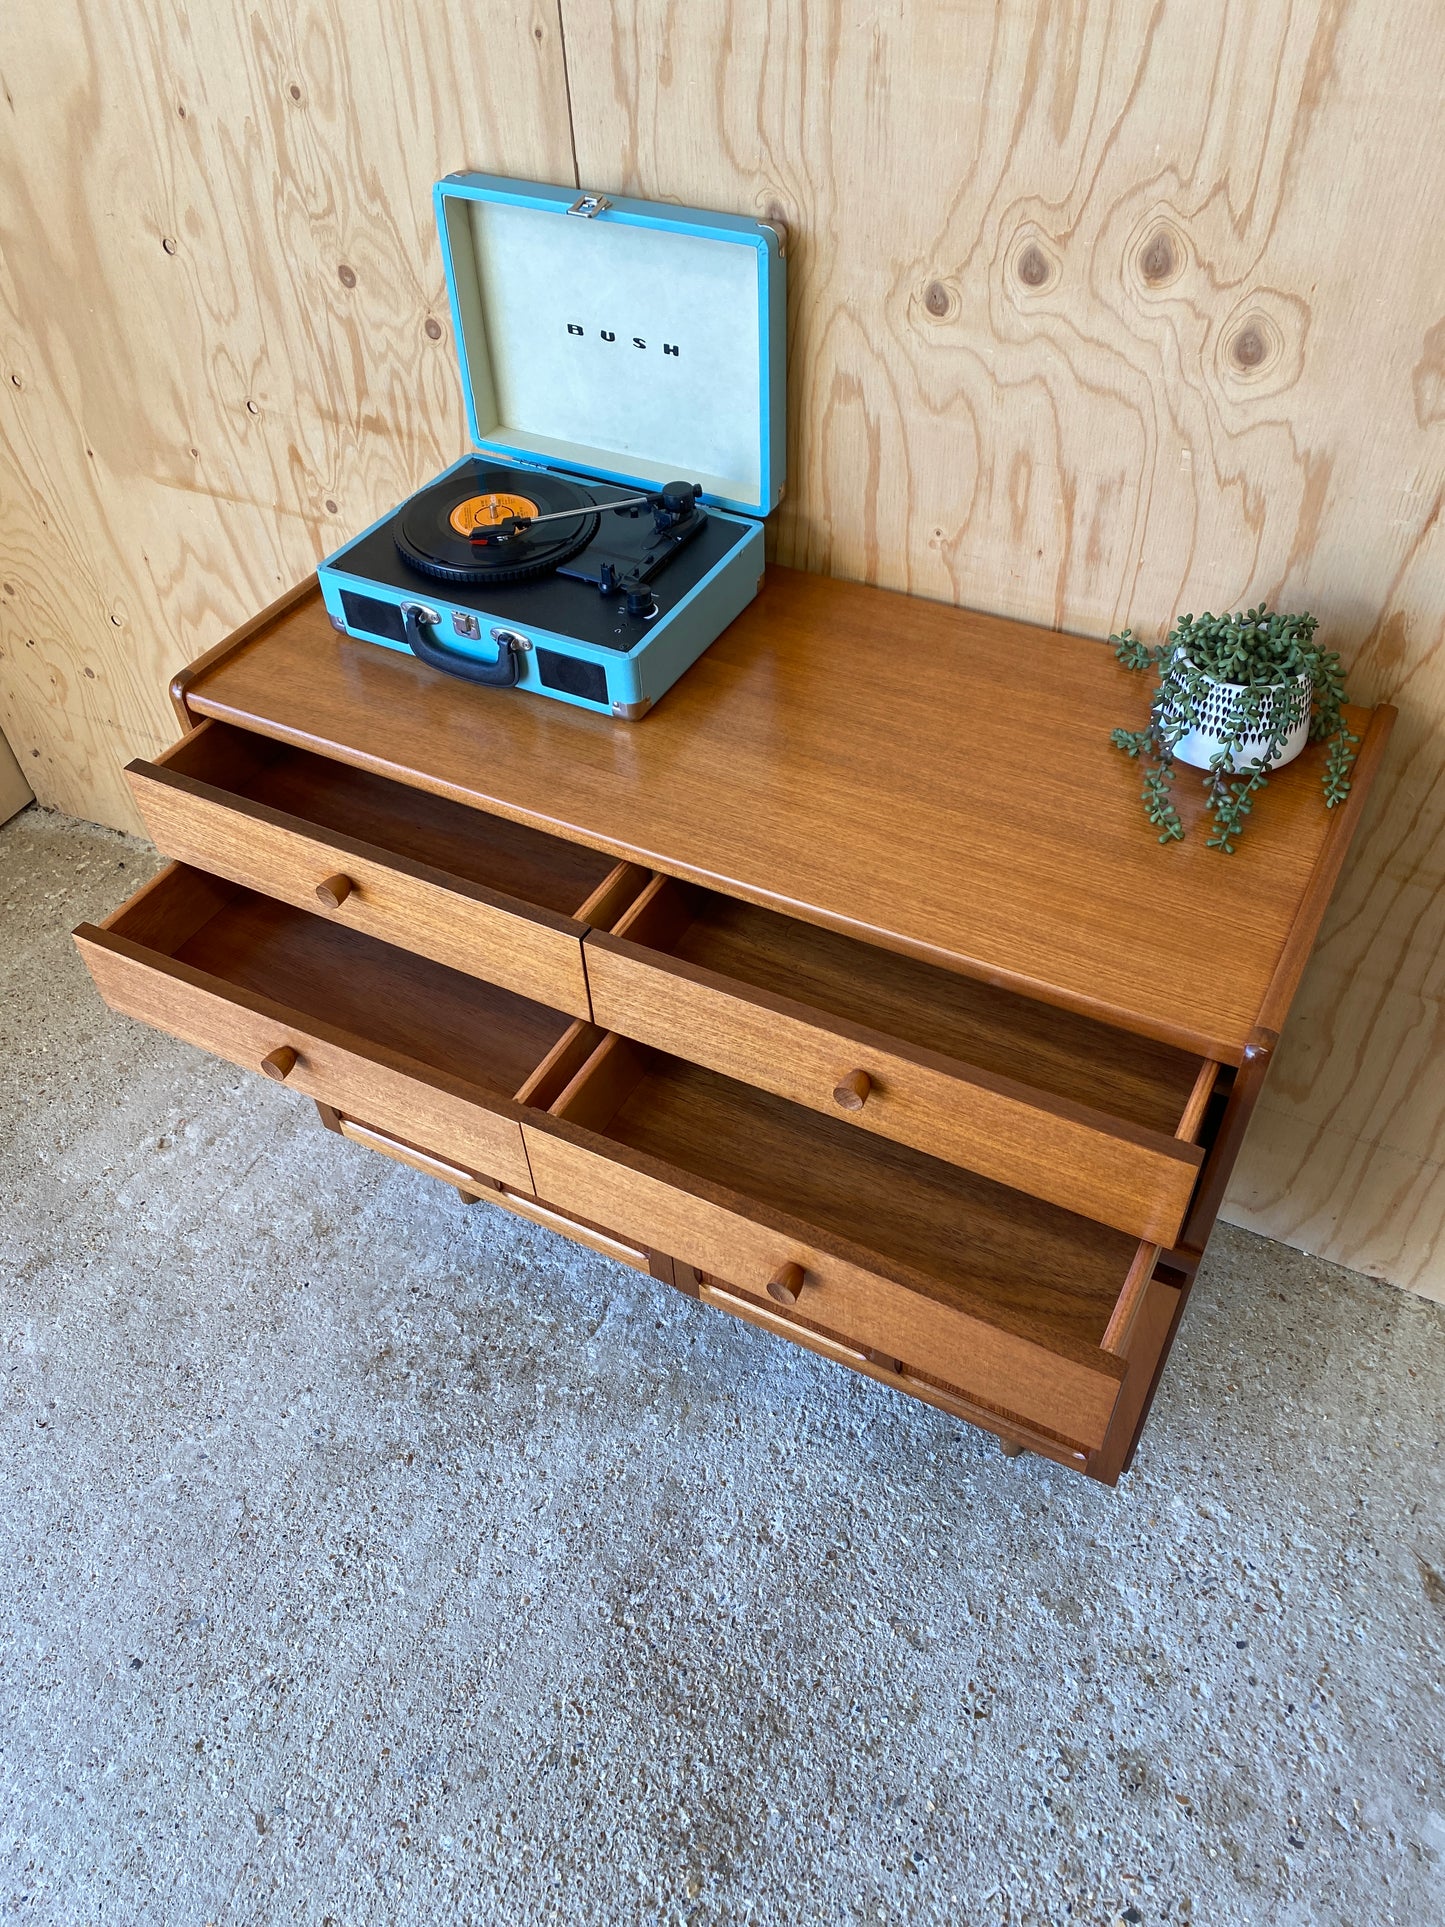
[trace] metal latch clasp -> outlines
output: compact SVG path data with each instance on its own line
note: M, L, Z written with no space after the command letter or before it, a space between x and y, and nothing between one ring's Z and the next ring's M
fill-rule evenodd
M611 202L607 197L599 195L583 195L568 207L567 214L589 219L611 208Z

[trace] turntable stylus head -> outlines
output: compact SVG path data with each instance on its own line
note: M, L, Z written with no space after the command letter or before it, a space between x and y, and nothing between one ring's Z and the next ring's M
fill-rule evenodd
M488 523L478 522L470 530L468 539L474 546L487 547L500 546L514 538L529 525L529 519L511 515L504 515L497 521Z

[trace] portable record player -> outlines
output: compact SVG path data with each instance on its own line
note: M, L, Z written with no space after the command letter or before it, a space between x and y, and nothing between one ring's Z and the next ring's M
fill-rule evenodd
M437 183L434 197L470 429L476 450L323 563L318 576L332 624L349 636L412 653L433 667L479 684L522 689L634 721L648 709L757 594L763 570L763 520L784 492L784 268L777 234L753 220L474 174L454 174Z

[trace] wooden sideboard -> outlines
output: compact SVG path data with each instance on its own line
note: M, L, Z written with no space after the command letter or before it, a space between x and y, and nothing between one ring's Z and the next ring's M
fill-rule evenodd
M1273 1050L1377 768L1394 712L1349 712L1362 744L1348 803L1324 810L1317 748L1272 778L1235 856L1206 849L1197 781L1180 778L1187 841L1161 848L1140 813L1137 771L1109 745L1111 727L1140 721L1148 690L1098 642L777 569L759 598L645 721L629 726L560 704L460 684L402 655L334 634L311 581L182 673L172 689L186 733L162 759L128 768L144 820L172 867L77 943L109 1004L314 1099L326 1124L451 1186L568 1233L722 1310L1109 1483L1128 1465Z

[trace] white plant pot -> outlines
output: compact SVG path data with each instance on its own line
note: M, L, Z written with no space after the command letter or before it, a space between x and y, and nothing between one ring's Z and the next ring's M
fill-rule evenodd
M1174 747L1175 758L1196 768L1209 769L1213 758L1223 750L1226 731L1241 699L1249 693L1244 686L1220 682L1207 678L1211 689L1204 706L1204 726L1191 729ZM1269 688L1265 714L1272 719L1283 707L1284 717L1291 725L1280 750L1268 766L1281 768L1299 756L1308 741L1312 704L1312 682L1307 673ZM1228 766L1237 774L1253 773L1262 766L1273 732L1269 729L1245 736Z

